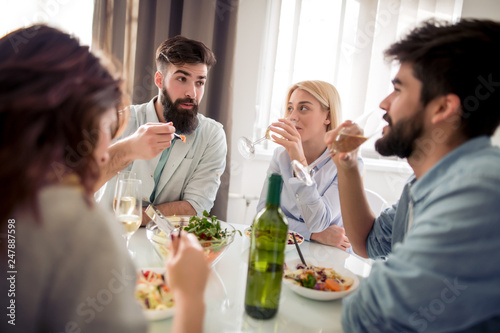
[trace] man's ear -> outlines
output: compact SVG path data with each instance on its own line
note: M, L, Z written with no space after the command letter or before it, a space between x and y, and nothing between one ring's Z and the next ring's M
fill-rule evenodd
M163 79L163 74L159 71L158 70L155 74L155 84L161 91L162 87Z
M435 109L432 115L432 123L436 124L440 122L448 120L453 117L460 116L461 109L461 105L460 98L455 94L448 94L437 98L436 102Z

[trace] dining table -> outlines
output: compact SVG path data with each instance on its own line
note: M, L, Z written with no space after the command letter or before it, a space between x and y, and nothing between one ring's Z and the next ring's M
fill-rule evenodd
M236 233L234 239L218 262L212 266L205 292L204 298L206 306L204 322L204 332L209 333L285 332L289 333L300 332L318 332L325 333L342 332L341 319L342 299L323 301L314 300L298 295L283 283L282 287L278 312L273 318L265 320L254 319L245 313L244 301L249 253L250 240L243 232L249 225L230 223L243 234ZM361 280L369 275L371 268L370 263L354 255L333 247L314 242L304 241L300 247L306 261L311 258L343 267L354 273ZM145 228L140 228L132 237L129 244L129 248L133 254L133 259L138 269L153 268L163 268L164 264L147 238ZM148 332L153 333L166 333L171 332L173 317L160 320L150 321ZM299 257L297 251L293 249L285 252L285 261L294 259Z

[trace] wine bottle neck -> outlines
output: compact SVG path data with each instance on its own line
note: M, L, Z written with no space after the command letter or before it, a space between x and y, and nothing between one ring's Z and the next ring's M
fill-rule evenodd
M271 205L275 206L279 206L280 202L280 197L282 185L282 179L281 175L277 174L273 174L269 176L268 191L266 201L267 206Z

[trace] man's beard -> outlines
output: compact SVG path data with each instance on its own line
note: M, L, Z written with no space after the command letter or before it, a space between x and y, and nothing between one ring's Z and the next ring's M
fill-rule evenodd
M193 132L196 128L198 124L198 120L197 116L198 112L198 106L197 102L193 99L189 98L181 99L177 99L174 103L170 97L167 93L165 88L162 89L162 94L160 97L160 101L163 107L163 111L164 119L168 122L172 122L177 132L185 134L189 134ZM184 109L179 106L183 103L192 103L193 107L190 109Z
M395 125L392 124L392 120L388 114L386 113L383 118L388 122L390 128L387 134L375 142L375 149L383 156L390 156L395 155L401 158L407 158L411 156L414 151L418 138L423 134L423 119L424 109L422 108L413 116L409 118L401 120Z

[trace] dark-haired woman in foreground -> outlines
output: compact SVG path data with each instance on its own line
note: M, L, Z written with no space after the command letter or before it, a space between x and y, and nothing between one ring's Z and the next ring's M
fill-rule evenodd
M86 47L80 46L77 40L55 29L40 25L12 32L0 39L0 122L3 127L0 134L0 178L3 194L0 203L0 228L2 235L0 246L1 268L4 275L1 279L2 308L9 314L0 321L0 332L146 332L146 322L134 297L136 270L126 250L119 227L112 214L101 209L93 201L93 190L101 165L109 158L107 150L111 139L116 136L125 120L121 112L123 99L120 80L114 78ZM192 302L199 317L203 318L203 299L192 295L193 291L203 295L208 269L198 243L189 237L174 241L177 250L167 269L180 308L174 326L177 331L200 331L202 321L187 320L182 310ZM190 260L198 261L199 265L186 265Z

